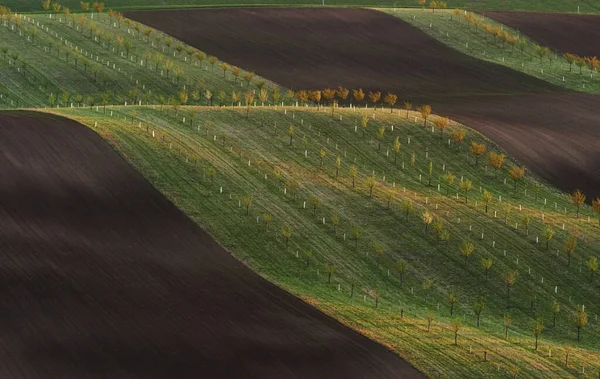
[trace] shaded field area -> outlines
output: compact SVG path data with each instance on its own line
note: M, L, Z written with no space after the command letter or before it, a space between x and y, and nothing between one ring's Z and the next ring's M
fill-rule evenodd
M535 12L485 11L484 15L521 32L541 44L563 53L567 52L583 56L600 56L600 16L590 15L562 14Z
M248 377L261 378L299 377L419 377L418 372L390 351L345 327L255 274L225 251L140 176L96 134L76 122L54 116L25 112L0 114L0 171L5 179L0 185L1 275L0 376L15 378L50 377L73 378L95 377L134 378Z
M502 136L501 146L553 184L564 190L583 189L591 196L600 192L600 175L595 168L600 159L598 144L592 137L599 133L591 121L600 117L592 96L568 93L545 82L500 66L478 60L459 53L395 17L372 10L356 9L223 9L190 11L128 12L126 16L150 25L234 64L256 72L289 88L320 88L341 86L395 92L402 100L409 100L416 104L430 103L436 113L447 115L494 138ZM524 151L522 143L524 134L532 138ZM575 135L582 137L583 143L570 142ZM579 159L585 155L585 164ZM574 106L579 113L573 113Z

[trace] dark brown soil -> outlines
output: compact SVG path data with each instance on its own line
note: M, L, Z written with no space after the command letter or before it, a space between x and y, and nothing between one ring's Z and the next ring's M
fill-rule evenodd
M499 144L534 172L565 191L580 189L588 195L588 201L600 195L600 127L600 112L597 107L600 99L597 95L573 94L526 94L511 96L491 96L484 99L471 98L443 106L449 116L476 129Z
M392 352L342 325L258 276L227 253L139 175L96 134L73 121L47 115L15 112L0 114L0 282L0 378L206 378L376 378L421 377L418 372Z
M436 113L450 116L480 131L499 142L502 147L544 178L564 190L583 189L589 197L600 195L600 142L597 125L600 120L600 111L596 105L600 97L568 93L547 83L503 67L471 58L449 48L397 18L380 12L360 9L275 8L244 9L231 9L152 11L128 12L127 16L162 30L228 62L254 71L289 88L319 88L343 86L349 88L375 89L396 92L402 100L411 100L414 104L431 103Z
M385 89L411 99L494 93L506 93L550 90L552 86L500 66L481 64L469 57L448 48L395 17L377 11L361 9L273 8L238 8L232 9L147 11L127 12L128 17L152 26L220 58L225 61L255 72L289 88L322 88L342 85L348 88Z
M533 12L503 12L487 11L482 13L497 21L520 31L537 42L560 52L574 53L583 56L600 56L600 15L586 15L551 13Z

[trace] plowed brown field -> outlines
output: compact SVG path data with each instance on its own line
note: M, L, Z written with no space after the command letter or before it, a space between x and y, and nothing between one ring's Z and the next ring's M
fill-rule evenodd
M590 196L600 195L600 142L598 124L600 111L596 105L600 97L567 93L547 83L503 67L471 58L451 49L397 18L377 11L360 9L275 8L246 9L232 9L153 11L128 12L127 16L162 30L200 49L294 89L336 87L374 89L393 92L414 103L431 103L436 113L451 116L497 140L506 150L555 185L564 190L582 189Z
M600 15L586 15L551 13L535 12L499 12L491 11L482 13L491 18L512 28L520 30L524 34L541 44L563 53L567 52L585 56L600 56Z
M92 131L72 121L49 115L18 112L0 114L0 288L0 378L310 378L421 377L418 372L392 352L347 328L255 274L227 253L148 183Z

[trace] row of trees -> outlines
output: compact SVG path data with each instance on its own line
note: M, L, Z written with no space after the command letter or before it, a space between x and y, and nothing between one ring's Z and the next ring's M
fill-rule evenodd
M438 234L438 241L447 241L449 237L448 231L444 229L441 219L432 215L427 210L423 214L423 220L425 227L426 234L431 223ZM567 241L565 249L568 255L568 265L570 265L570 261L576 246L576 239L572 234ZM500 168L504 158L504 154L491 153L489 157L490 164L496 168ZM585 200L585 196L579 191L575 191L571 196L573 203L579 208ZM513 166L510 171L511 175L515 182L522 177L524 173L524 169L518 166ZM488 207L493 198L489 191L483 190L482 197L482 201L485 206L485 212L488 213ZM376 184L375 178L371 176L366 178L365 183L369 190L369 197L373 198L373 191ZM461 249L461 253L465 258L465 264L469 256L473 251L473 245L467 242ZM467 201L467 197L468 192L472 187L470 180L466 179L460 182L459 188L465 191L465 202ZM544 237L546 241L546 249L549 249L549 242L554 235L554 231L548 225L544 232ZM447 171L442 178L449 187L455 181L455 175ZM592 276L597 269L597 260L591 257L587 264ZM409 214L412 210L412 202L409 199L402 204L403 209L406 213L407 222ZM512 208L510 204L506 203L503 208L505 224L508 224L508 217ZM354 187L357 170L356 166L352 165L349 171L352 182L352 187ZM522 217L525 228L525 233L529 233L530 216L526 215ZM338 156L336 160L335 173L335 178L337 179L342 159ZM290 147L293 142L294 127L290 125ZM323 159L326 154L322 149L319 156L321 168L323 165ZM390 192L386 194L387 207L389 208L392 197ZM492 263L490 259L485 259L486 274ZM399 142L397 137L394 143L394 152L399 151ZM380 128L376 134L381 137L383 128ZM376 256L382 255L376 251ZM314 210L316 213L316 204Z
M572 317L573 324L577 329L577 338L579 342L581 329L587 325L587 314L582 306L578 306ZM441 236L444 229L441 219L432 215L426 210L423 214L423 220L426 234L431 223ZM479 297L473 302L472 309L476 317L476 327L480 326L480 318L486 306L485 298ZM374 242L371 247L378 267L379 268L381 261L387 250L385 244ZM505 276L504 281L507 291L507 304L510 298L510 290L515 285L518 275L516 271L511 271ZM394 270L398 274L401 287L404 276L408 268L408 263L402 259L394 263ZM475 248L471 241L466 241L460 247L460 252L464 256L466 265ZM544 328L543 319L538 317L534 322L533 330L537 348L537 342ZM327 275L327 282L331 283L332 276L336 273L336 265L328 261L325 265L325 271ZM485 272L485 280L487 281L489 271L493 264L493 258L482 258L481 264ZM313 210L312 215L316 216L317 208L321 205L318 196L309 196L308 201ZM450 307L450 316L454 315L453 310L458 298L456 294L452 292L447 295ZM286 226L280 231L285 241L285 246L287 251L292 230ZM362 234L362 229L355 227L351 230L356 250L358 246L358 241ZM333 233L336 233L340 220L338 214L332 214L330 218ZM425 302L433 281L426 278L423 283L423 294ZM370 289L366 292L374 299L376 308L382 295L375 289ZM560 304L554 300L552 307L554 325L556 325L556 318L560 310ZM242 199L247 216L252 203L252 198L248 196ZM263 218L266 231L272 219L272 214L264 213ZM411 201L407 199L403 204L403 208L407 211L407 216L413 209ZM505 314L504 321L507 336L508 329L512 324L512 318ZM374 178L368 176L366 183L370 190L371 198ZM350 169L350 175L353 179L353 187L356 174L356 166L352 165ZM593 274L598 267L596 259L591 257L590 261L596 264L589 267ZM306 265L309 266L312 255L312 250L306 252ZM288 184L293 191L295 200L298 185ZM428 330L434 318L430 313L428 317ZM340 157L336 161L336 178L339 168ZM293 136L293 127L290 127L290 136ZM352 286L351 297L354 292L354 286ZM320 162L322 167L322 153Z
M66 14L70 13L70 9L67 7L63 7L59 2L48 0L42 0L41 5L43 9L49 16L51 12L58 15L62 10L64 14L66 9ZM92 3L88 2L80 1L80 8L82 12L87 12L91 10L95 11L99 16L104 10L105 6L103 2L98 2L96 1Z
M473 26L476 31L481 29L493 37L494 42L499 41L503 47L517 47L523 54L529 45L528 41L518 35L512 34L500 28L500 27L485 23L483 18L479 17L474 12L466 12L462 17L466 22ZM572 71L574 65L579 66L579 73L582 74L583 67L587 67L591 73L600 70L600 60L594 56L587 57L569 53L565 53L563 56L569 65L569 71ZM558 55L547 47L538 45L533 45L533 54L539 58L541 64L546 57L552 64L552 59ZM453 11L459 21L460 19L461 11L457 9Z
M105 33L101 27L97 27L97 22L89 20L84 14L72 22L77 22L77 29L87 37L98 42L106 41L105 47L118 53L124 50L126 59L135 46L127 36L118 35L114 36L110 31ZM177 64L172 59L166 58L160 51L153 54L148 50L144 53L145 67L157 71L161 69L167 78L172 77L175 83L179 84L185 73L183 67ZM248 87L253 83L259 91L256 97L261 98L267 97L265 88L266 80L256 78L253 72L244 72L236 66L230 66L223 62L219 66L224 76L230 71L236 82L239 77L247 83ZM193 90L188 93L190 101L194 100L198 105L206 99L206 105L212 105L213 99L219 99L220 105L224 105L227 97L224 91L212 91L204 88L203 80L201 80L197 90ZM68 64L71 57L76 67L79 60L83 63L84 72L87 72L87 65L91 63L82 55L82 51L70 48L56 42L55 52L61 57L61 50L63 50L62 56ZM160 103L181 106L186 104L180 100L181 94L152 97L157 100L165 99ZM213 72L218 61L216 57L208 56L204 53L188 47L188 55L192 49L199 62L205 59L213 66ZM55 45L54 38L47 38L46 45L48 51L52 52ZM244 95L234 91L231 95L232 103L237 103ZM118 96L114 94L114 101L123 104L117 100L125 100L128 96ZM274 99L279 95L279 89L274 89L273 94ZM139 93L137 86L128 92ZM137 103L135 96L130 96L132 102ZM96 80L97 71L92 69Z
M346 100L350 91L341 87L336 90L331 89L308 91L288 92L287 98L291 99L293 94L299 102L308 101L304 94L313 93L312 101L321 102L319 94L326 93L325 99L329 104L336 105L338 99L342 101ZM230 96L221 90L218 95L219 105L224 106L230 102L234 105L243 100L248 112L255 99L253 92L239 93L234 90ZM487 162L489 167L493 169L496 177L498 171L504 166L505 154L492 151L487 154ZM508 174L513 181L513 189L517 190L517 183L525 176L526 168L513 164L508 171ZM470 150L475 159L475 165L477 165L480 157L486 153L487 147L484 143L471 142ZM585 202L586 197L581 191L577 190L569 197L576 208L576 217L579 218L580 208ZM466 132L462 128L458 128L450 135L460 148ZM439 116L434 122L435 127L439 129L441 134L448 127L449 120ZM459 183L459 187L465 194L465 201L468 202L468 193L472 187L472 183L467 178ZM426 123L433 110L428 104L417 108ZM455 176L449 172L442 176L441 181L446 184L448 194L451 185L455 182ZM269 100L269 94L263 87L258 95L259 101L264 104ZM355 102L364 99L364 92L360 89L353 90ZM360 123L364 135L367 131L368 117L362 116ZM281 94L277 88L272 93L274 103L278 103L281 98ZM400 149L400 142L396 139L393 149L395 160ZM593 209L600 214L600 198L593 200ZM376 132L376 137L380 142L383 137L385 129L381 127ZM212 94L207 89L207 105L212 105ZM173 105L175 98L171 98L168 102L163 100L159 103ZM405 109L410 110L413 105L405 101ZM199 99L199 94L196 90L192 96L195 100ZM431 184L432 171L430 170L430 177L429 184ZM179 105L185 105L186 102L180 102ZM378 145L378 151L381 147L381 141ZM290 144L293 139L290 134ZM376 106L377 102L371 102Z
M351 91L340 86L338 89L327 88L322 90L306 91L298 91L295 95L300 102L311 101L319 105L322 101L335 106L338 101L347 101ZM219 100L219 105L224 105L229 102L224 91L213 92L206 89L203 93L192 91L186 98L190 97L197 102L204 97L208 105L212 105L213 97ZM362 89L352 90L352 99L356 102L363 101L366 96L376 109L381 98L381 91L370 92L366 95ZM502 167L505 156L491 151L488 155L488 164L496 171ZM172 61L167 59L164 64L163 68L166 72L167 78L172 71L178 82L183 73L182 69L174 65ZM72 53L75 67L81 59L85 72L90 62L77 51L71 52L67 50L66 55L67 64ZM514 189L519 179L524 175L524 168L514 166L509 170L509 174L514 181ZM260 80L256 83L259 90L258 97L263 104L269 99L268 94L264 88L265 80ZM485 145L472 142L471 149L477 164L479 156L485 152ZM243 94L233 91L230 98L233 105L241 99L249 99L254 100L254 96L247 93ZM436 118L434 124L440 131L440 135L443 136L443 131L448 125L448 120L444 118ZM426 125L431 113L431 106L425 105L418 108ZM397 95L389 93L383 98L383 102L390 106L391 111L397 101ZM172 104L186 105L187 101L180 101L181 97L171 96L167 103ZM452 137L459 145L464 137L464 132L459 131L452 134ZM254 77L254 74L249 72L243 75L249 86ZM278 103L281 96L277 88L273 93L273 102ZM406 113L412 108L412 104L408 100L405 104ZM224 75L230 67L225 63L221 64ZM236 79L235 71L239 73L239 68L234 66L231 69ZM252 102L244 101L249 108ZM136 101L137 96L132 96L132 102ZM581 205L577 205L577 214ZM120 35L119 41L124 41ZM59 46L57 49L60 55ZM34 37L36 33L31 35Z
M484 23L483 19L472 12L468 12L462 16L464 21L473 26L476 31L480 29L486 32L487 34L492 36L495 44L499 40L503 47L513 47L518 46L522 53L527 48L527 41L523 39L520 39L518 35L513 35L508 32L503 30L499 27ZM456 9L454 13L459 21L462 12L460 10Z
M478 327L480 317L484 316L487 309L486 298L477 298L472 303L470 307L477 320ZM330 284L339 267L330 260L323 265L326 281ZM273 230L272 226L274 219L273 215L267 211L259 214L265 231ZM287 250L295 231L286 225L281 228L280 232ZM363 292L374 300L377 307L384 293L376 288L364 288ZM540 327L539 318L533 321L531 331L536 340L541 336L544 329L543 320ZM329 219L332 226L331 230L335 234L340 224L340 219L338 215L332 214ZM432 279L425 279L422 284L423 294L425 300L432 287ZM379 266L379 255L382 250L384 255L387 247L375 243L372 247ZM402 276L408 265L405 261L401 260L396 263L398 275ZM516 280L517 274L509 273L506 278L508 290L513 286ZM249 214L249 209L252 204L252 198L249 196L242 199L246 214ZM319 207L320 202L318 196L310 196L308 202L311 206ZM488 260L482 258L482 267L487 271L492 266L493 262L490 257ZM460 331L462 326L460 320L454 319L451 323L452 330ZM514 327L512 318L508 314L504 319L504 324L506 328ZM309 267L313 254L312 249L305 252L306 264ZM454 294L454 300L447 299L452 308L459 303L460 298ZM298 132L293 127L288 132L291 146L293 143L293 135ZM435 318L431 312L427 317L428 330ZM577 327L578 336L587 323L587 314L585 314L585 323L580 323L581 327ZM351 281L350 297L354 294L355 281ZM297 189L298 184L293 185L290 181L287 189ZM573 326L577 326L576 317L576 311L572 318ZM560 304L558 304L559 312L554 313L554 307L552 310L554 318L560 311ZM336 171L339 170L338 159L336 159ZM362 233L360 229L355 228L357 235ZM297 190L293 190L295 200ZM316 210L310 213L316 214ZM435 224L435 218L431 224Z
M477 299L473 304L473 310L479 321L479 317L485 308L485 299ZM327 276L327 281L330 282L332 277L336 272L336 265L332 262L325 263L325 272ZM281 229L281 235L285 241L286 249L293 234L292 229L286 226ZM265 211L262 215L265 230L269 230L270 225L272 225L273 215ZM377 258L381 254L385 254L385 247L378 244L374 244L373 249ZM334 214L330 218L334 234L339 226L339 217ZM369 289L368 293L374 298L377 307L381 293L375 289ZM425 298L431 287L431 280L425 280L423 283L423 289ZM319 201L318 197L310 197L309 202L314 208L314 214L319 205ZM507 291L510 292L510 287L515 283L516 275L514 275L514 279L510 279L512 275L507 275ZM490 258L484 263L482 260L482 266L487 272L493 264ZM406 262L399 261L397 264L401 272L405 271L407 266ZM290 128L289 134L291 146L293 144L294 128ZM313 253L307 251L306 256L307 265L309 265ZM426 223L425 228L430 224L435 225L436 221L434 216L433 220ZM340 159L336 159L336 164L335 168L337 173L340 168L338 163ZM367 179L367 185L372 192L371 179ZM248 202L244 200L244 204L246 208L246 213L248 213ZM538 327L539 331L536 336L537 337L541 334L543 329ZM423 216L424 221L431 218ZM360 231L357 227L357 235L360 235ZM359 237L355 237L357 242ZM352 286L352 294L354 288ZM430 324L432 319L429 319ZM322 163L322 157L320 159Z
M429 9L431 9L433 13L437 9L442 9L442 10L447 8L447 3L443 1L430 0L429 3L425 0L418 0L418 4L422 7L423 11L428 3Z
M563 56L569 64L569 69L571 72L574 63L579 69L579 73L582 74L582 68L587 67L591 73L600 70L600 61L596 56L590 57L584 57L574 54L569 53L565 53Z

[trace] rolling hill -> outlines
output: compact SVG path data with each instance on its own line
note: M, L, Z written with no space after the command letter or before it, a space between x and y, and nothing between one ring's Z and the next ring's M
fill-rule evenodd
M591 201L598 192L596 98L507 67L465 55L393 16L371 10L234 9L160 13L174 29L155 30L124 20L102 16L26 15L1 21L3 80L0 102L4 108L27 107L42 113L6 111L0 117L5 155L2 171L17 179L4 183L4 230L9 230L2 265L10 295L4 304L11 316L1 324L19 348L3 340L3 350L15 367L74 376L83 374L166 377L173 374L196 376L198 372L227 376L250 372L259 377L288 375L361 377L377 371L378 376L417 375L404 361L311 308L307 304L388 348L430 377L570 376L599 370L597 301L598 214L586 203L577 208L563 189L583 188ZM319 106L288 91L341 86L399 94L395 107L361 101L339 107L323 98ZM29 330L15 329L15 319L34 327L41 325L57 326L55 332L30 337ZM196 48L173 39L186 27ZM249 32L250 21L263 17L271 21ZM532 330L542 317L544 326L537 343ZM223 352L216 359L205 350L213 343ZM96 361L110 359L110 373L97 368ZM211 20L228 26L201 33ZM417 112L425 102L434 106L432 114ZM578 332L574 317L588 321ZM148 11L130 16L158 18ZM414 102L412 110L404 110L404 99ZM348 32L343 36L332 32L334 26Z

